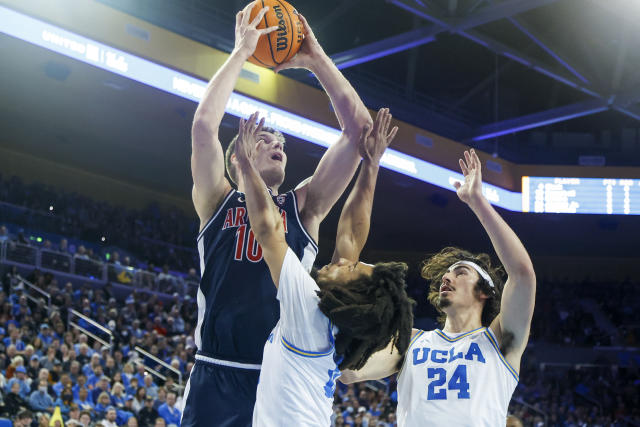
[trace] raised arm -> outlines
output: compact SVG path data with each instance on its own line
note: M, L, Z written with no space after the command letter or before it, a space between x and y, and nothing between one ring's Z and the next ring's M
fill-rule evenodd
M361 252L366 242L369 232L372 207L380 160L384 152L396 135L398 128L394 127L390 132L388 131L390 123L392 117L388 109L383 108L379 110L371 130L366 126L360 137L360 153L363 159L360 171L355 184L342 210L338 225L336 241L332 262L337 262L341 257L353 261L358 261Z
M308 184L296 190L303 224L315 239L319 225L346 188L359 163L358 141L362 130L365 125L372 122L368 111L353 88L322 49L305 18L299 15L304 27L305 39L298 54L290 61L277 67L275 71L290 68L306 68L316 75L329 97L341 127L342 132L338 140L327 150Z
M491 328L500 342L507 360L515 369L519 369L520 359L526 347L535 303L536 279L533 265L525 248L515 233L501 217L482 194L482 180L480 160L474 150L464 153L465 160L460 159L460 166L465 179L464 184L456 183L457 192L460 199L470 207L479 220L489 236L493 246L508 276L502 296L500 313L492 323Z
M263 256L269 268L274 284L278 286L281 268L288 246L285 238L283 221L262 178L254 168L252 156L257 144L265 143L258 136L264 124L264 118L257 124L258 113L254 113L247 121L240 119L239 136L236 143L235 152L240 172L239 180L241 178L245 191L245 197L250 224L257 241L261 245Z
M244 63L253 54L259 37L278 28L272 27L268 29L256 29L257 24L269 8L264 8L251 23L249 19L252 2L236 15L235 46L228 59L211 80L195 113L192 128L192 149L191 164L193 183L192 197L202 228L216 209L224 196L231 188L229 183L225 178L224 154L218 138L218 130L224 114L225 107L232 92Z

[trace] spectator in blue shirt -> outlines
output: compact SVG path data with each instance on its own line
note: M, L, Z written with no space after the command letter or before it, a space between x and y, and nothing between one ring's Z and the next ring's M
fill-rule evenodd
M53 407L54 402L51 396L47 392L47 382L44 380L40 380L39 385L37 390L32 393L29 399L29 402L33 410L43 412L47 412L52 413L54 408Z
M146 375L144 379L144 385L146 389L146 394L155 398L157 398L158 394L158 389L157 385L155 385L153 381L153 377L150 375Z
M84 387L83 387L78 390L78 396L75 401L75 402L81 410L87 410L91 411L94 407L94 403L89 396L88 390Z
M85 365L82 369L82 373L89 378L93 375L97 366L101 366L100 359L100 355L97 353L93 353L90 358L90 363Z
M30 389L26 382L26 369L22 366L18 366L15 371L15 376L9 380L5 388L6 392L9 393L14 383L18 383L20 387L18 393L22 398L27 399L29 395Z
M87 381L87 386L90 388L94 388L100 381L103 376L103 370L101 365L97 365L94 369L93 374L88 376Z
M59 397L64 389L67 387L72 388L72 383L69 374L65 373L61 375L60 380L59 382L55 383L52 387L57 396Z
M42 341L46 348L50 345L54 338L51 330L48 324L43 322L40 326L40 332L38 336Z
M134 416L134 412L132 406L133 396L125 396L124 403L124 407L116 409L117 416L116 420L117 424L121 426L127 423L129 419Z
M99 402L99 396L106 392L109 397L110 405L111 403L111 397L109 393L109 384L110 380L107 376L103 375L98 382L95 387L91 392L91 397L94 402Z
M15 346L17 351L20 352L25 350L25 346L24 342L20 338L20 329L13 327L15 328L10 328L10 336L3 339L3 343L7 349L12 343Z
M173 392L168 392L167 394L166 403L160 406L158 410L159 415L164 419L167 425L173 424L178 425L180 424L181 415L181 411L175 406L176 400L176 394Z

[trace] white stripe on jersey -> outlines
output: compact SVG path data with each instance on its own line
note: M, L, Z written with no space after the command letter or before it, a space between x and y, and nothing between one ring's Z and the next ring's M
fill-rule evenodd
M199 351L202 347L202 343L201 330L206 310L206 299L201 289L201 284L199 284L197 291L197 307L198 311L197 320L197 325L194 334L194 339L196 347ZM205 269L204 252L204 239L200 239L197 244L200 260L200 264L201 278L204 274Z
M398 378L398 403L397 414L399 426L404 427L431 425L454 427L486 426L491 427L505 425L509 403L518 381L517 373L506 361L500 352L495 337L489 328L484 327L454 336L448 335L439 330L418 332L414 337L406 354L403 366Z

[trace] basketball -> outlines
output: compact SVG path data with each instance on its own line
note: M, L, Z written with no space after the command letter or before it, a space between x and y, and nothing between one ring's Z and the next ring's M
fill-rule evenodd
M304 36L303 26L294 7L283 0L255 0L253 8L251 10L249 22L251 22L262 8L266 6L270 8L257 26L258 30L274 26L280 27L270 34L262 35L258 42L254 53L249 59L250 62L263 67L272 68L291 59L298 51L302 43Z

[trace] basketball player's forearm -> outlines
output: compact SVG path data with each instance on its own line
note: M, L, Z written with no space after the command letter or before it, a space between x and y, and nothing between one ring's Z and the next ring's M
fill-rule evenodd
M234 88L243 66L249 56L247 53L241 50L234 50L220 69L218 70L209 83L194 115L194 124L201 123L213 129L218 129L225 112L225 107Z
M362 166L354 186L343 208L339 222L337 240L350 235L354 246L355 256L354 260L358 258L367 240L370 228L370 221L375 189L379 167L363 160Z
M489 236L493 246L509 277L512 278L526 278L535 280L535 275L532 263L528 253L526 249L516 234L511 228L490 204L487 199L483 196L470 205L471 208L483 226Z
M281 217L277 215L277 211L265 184L252 165L251 167L242 168L241 172L245 186L245 195L249 219L251 226L256 238L260 244L264 245L270 235L278 231L278 225L282 223Z
M322 54L314 62L311 70L316 76L328 95L330 99L341 127L343 131L354 138L358 137L364 126L367 122L372 122L370 115L354 88L338 69L332 61L326 54Z

